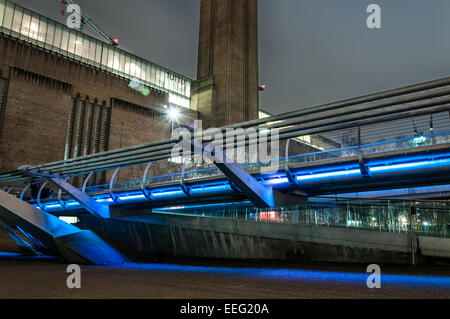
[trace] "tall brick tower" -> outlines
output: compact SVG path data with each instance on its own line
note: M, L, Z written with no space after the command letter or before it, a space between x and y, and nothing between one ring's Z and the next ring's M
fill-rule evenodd
M204 128L211 127L219 127L250 120L257 119L259 114L258 83L258 41L257 0L201 0L201 8L197 82L193 83L192 96L192 107L198 109Z

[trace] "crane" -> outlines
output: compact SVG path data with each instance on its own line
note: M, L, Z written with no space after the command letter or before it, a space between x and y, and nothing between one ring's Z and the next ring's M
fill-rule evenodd
M87 25L97 34L111 45L113 46L117 46L119 45L119 41L118 39L114 39L101 30L99 27L94 24L92 19L86 14L80 10L79 11L72 8L75 13L80 15L82 26L86 24ZM69 7L75 5L77 5L71 0L61 0L61 3ZM64 15L64 11L62 11L63 16Z

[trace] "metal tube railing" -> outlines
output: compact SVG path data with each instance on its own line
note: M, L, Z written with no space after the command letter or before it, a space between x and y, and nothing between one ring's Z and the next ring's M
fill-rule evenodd
M162 146L164 147L151 148L150 145L145 145L150 149L147 149L123 155L121 154L127 150L122 150L119 155L113 156L105 155L108 153L100 154L90 160L82 160L87 158L85 157L66 161L61 165L57 165L47 164L43 166L32 167L39 169L45 167L46 170L55 171L62 168L66 172L68 167L77 167L88 164L100 162L107 160L117 159L126 156L128 157L142 154L146 154L166 150L170 150L174 146ZM271 128L282 127L294 125L298 125L304 123L310 123L319 120L327 119L329 124L340 123L338 122L329 122L329 115L320 115L316 117L304 119L286 123L280 123L269 126ZM403 98L394 102L382 104L382 107L394 104L398 101L404 102L405 101L415 101L422 97L427 98L441 96L450 92L449 88L438 92L429 92L424 96L415 95L414 97ZM422 107L427 107L450 101L450 97L445 97L441 98L435 98L435 100L418 102L411 106L403 109L403 110L416 109ZM380 104L372 105L357 110L357 112L367 111L380 108ZM397 110L390 109L389 111L367 114L374 116L390 114L397 111ZM295 127L288 132L296 131L313 127L313 124L306 127ZM355 110L353 109L339 114L338 116L343 116L347 114L354 114ZM342 119L341 122L357 119L354 117ZM158 153L153 156L157 156L168 153ZM88 167L93 167L93 165L88 165ZM103 158L106 156L110 156L107 158ZM360 116L366 116L364 114ZM281 133L287 133L286 131Z
M359 116L355 116L355 110L350 110L339 115L339 117L350 114L352 116L330 122L329 116L325 115L320 115L311 119L298 120L294 122L276 124L269 127L273 128L291 126L307 123L309 124L305 126L295 126L295 127L283 130L279 133L283 134L302 130L312 128L316 125L323 124L325 123L319 123L315 124L316 121L323 120L327 120L327 125L342 123L358 119L362 117L369 116L375 117L376 116L387 115L395 113L399 111L405 111L429 107L450 102L450 97L446 96L444 97L436 98L430 101L426 101L416 102L415 104L402 106L398 110L392 108L388 110L375 113L367 113L375 108L374 106L368 107L358 111L359 112L365 111L366 113L360 114ZM121 158L125 156L129 157L161 151L167 150L171 150L174 146L166 146L149 149L146 149L133 152L123 155L108 156L107 158L95 158L95 159L72 163L68 163L63 165L51 166L45 168L52 172L62 168L62 172L66 172L70 168L86 165L86 167L93 167L96 165L87 165L90 164L112 160ZM157 156L166 154L168 153L157 153L152 156ZM233 145L224 143L223 146L229 147ZM251 138L249 142L256 142L258 141ZM450 88L444 91L450 94ZM146 158L145 156L139 158ZM437 96L434 93L433 96ZM444 92L438 93L443 94Z
M246 122L225 127L221 129L225 133L227 128L246 128L301 116L309 115L351 106L362 103L365 103L387 98L416 92L422 90L428 90L448 85L450 85L450 77L442 79L415 85L399 89L392 90L343 101L310 108L300 111L286 113L259 120ZM450 88L422 93L410 96L392 100L394 101L383 102L357 109L353 108L336 116L338 116L376 109L391 106L398 104L411 102L443 96L450 93ZM64 164L82 160L89 159L128 152L158 146L177 143L171 139L152 143L116 150L80 157L65 161L61 161L32 167L35 169L49 168L58 164ZM319 117L290 123L275 123L264 128L277 128L289 125L294 125L320 119L327 118L320 115Z
M394 113L394 115L378 117L381 113L377 113L373 114L374 118L359 120L350 123L348 118L331 122L323 123L324 126L316 128L316 125L307 125L300 127L293 127L280 131L280 140L288 139L301 136L328 132L348 128L378 123L417 116L441 112L450 110L450 104L438 105L440 106L430 107L422 110L412 111L423 106L412 105L406 109L411 111L409 111L398 114L396 110L381 112L384 114ZM107 168L109 167L114 168L124 165L133 165L143 164L147 162L152 161L167 159L171 157L172 152L163 152L154 154L146 153L140 157L133 154L125 157L125 159L116 161L112 160L101 161L100 164L90 164L86 165L82 163L74 167L61 169L58 172L66 174L76 174L84 171L89 172L93 170ZM264 142L270 140L270 138L264 138L251 139L245 143L247 145L255 141ZM233 147L237 146L234 144L224 144ZM362 117L355 116L354 119L358 119Z

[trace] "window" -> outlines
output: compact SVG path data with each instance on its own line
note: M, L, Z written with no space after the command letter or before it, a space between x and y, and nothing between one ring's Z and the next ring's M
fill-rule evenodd
M107 66L108 50L108 48L103 44L100 45L102 46L101 63L102 65Z
M47 28L46 38L45 43L48 45L52 46L54 41L55 31L55 29L54 22L50 21L48 21Z
M186 80L186 85L184 87L184 95L188 97L192 96L191 95L191 82L187 81Z
M125 63L126 55L122 52L120 52L120 70L123 74L125 71Z
M99 64L101 64L102 60L102 44L98 41L94 40L95 44L95 62Z
M86 41L89 52L88 55L88 59L92 61L95 61L95 50L96 46L95 41L86 37L85 40Z
M150 63L145 63L146 67L145 72L145 80L148 82L150 82L151 68Z
M150 82L152 83L156 83L156 69L154 65L151 65L151 69Z
M4 0L0 0L0 28L3 24L3 20L5 8L5 4Z
M77 31L76 35L75 46L75 53L76 55L81 57L82 56L84 57L83 53L87 53L88 52L84 50L83 39L83 38Z
M29 38L30 30L31 18L31 14L27 12L25 12L22 19L20 32L22 36L19 37L22 39L26 39L28 36Z
M28 33L29 38L41 41L44 41L43 37L41 40L39 37L39 16L36 14L32 14L31 22L29 28L29 35Z
M130 75L134 77L140 77L141 70L137 64L137 60L136 59L131 57L130 60L130 62L125 64L125 72Z
M12 3L8 2L6 2L5 12L4 14L3 23L3 27L5 27L7 29L11 30L13 18L14 10L14 6Z
M115 73L119 73L120 70L121 72L120 65L120 55L119 51L114 49L114 54L113 67L115 71Z
M69 37L69 31L65 29L62 29L62 33L61 48L64 51L68 51Z
M164 69L160 69L160 86L163 88L165 88L166 84L166 71Z
M44 42L46 37L47 29L47 19L43 17L40 18L39 26L39 30L37 39L42 42Z
M125 59L124 72L128 75L129 75L130 61L130 56L127 54L125 54Z
M107 65L109 68L113 68L114 66L114 51L110 48L108 48L107 53Z
M76 35L72 32L69 31L68 34L68 44L67 51L71 53L74 53L75 51ZM64 29L64 33L66 32Z
M14 13L12 25L12 30L18 33L22 32L21 31L21 25L22 21L23 11L21 8L17 8L16 6Z
M62 36L63 32L62 31L62 27L60 25L56 25L55 28L54 42L53 45L59 49L61 49L62 45Z

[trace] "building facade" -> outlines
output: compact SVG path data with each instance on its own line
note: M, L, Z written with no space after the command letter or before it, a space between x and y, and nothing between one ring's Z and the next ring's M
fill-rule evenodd
M168 105L182 109L186 125L198 118L197 112L190 110L190 90L191 80L98 40L8 1L0 0L0 171L8 171L23 165L33 165L81 156L169 138L171 134L171 125L165 116ZM150 94L146 96L130 88L128 83L135 78L150 89ZM124 169L127 178L141 178L142 167ZM97 183L105 182L105 176L99 175Z

